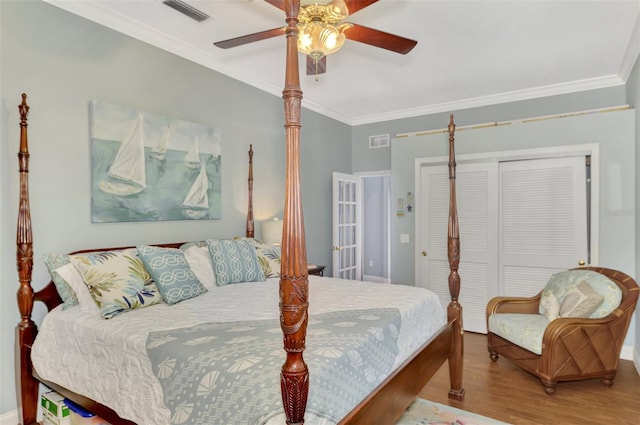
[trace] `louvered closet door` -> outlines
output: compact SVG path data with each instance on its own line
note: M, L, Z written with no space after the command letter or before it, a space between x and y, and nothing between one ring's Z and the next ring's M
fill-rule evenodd
M459 164L457 168L457 196L461 246L461 261L459 267L461 282L460 301L463 306L463 323L466 330L486 333L485 311L488 299L495 295L497 286L497 253L498 215L496 210L498 181L497 164L478 163L474 164ZM426 166L421 169L420 203L419 215L421 236L415 247L420 251L420 266L418 286L422 286L432 290L438 294L445 306L451 301L448 287L449 265L447 255L447 232L449 208L449 183L447 166Z
M585 157L570 157L506 162L500 163L500 223L499 292L511 296L533 296L544 287L551 274L569 268L577 267L580 260L588 262L587 229L587 195Z

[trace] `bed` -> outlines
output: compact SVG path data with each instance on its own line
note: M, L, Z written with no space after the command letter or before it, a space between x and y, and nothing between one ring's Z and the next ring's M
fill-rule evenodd
M454 122L452 114L449 125L450 210L448 232L450 302L446 309L418 295L429 291L398 285L372 286L368 283L335 280L308 275L299 172L300 117L302 96L298 73L298 55L296 46L298 1L285 2L287 21L287 47L284 97L287 161L280 277L270 279L256 287L242 283L223 287L232 300L242 300L235 309L211 308L213 317L205 320L206 327L217 319L223 321L210 326L227 331L238 323L265 326L265 334L280 329L282 338L275 337L281 358L270 382L264 385L277 392L282 413L266 412L265 423L310 424L393 424L437 370L448 360L451 383L449 398L463 400L462 357L463 353L462 308L458 301L460 278L457 272L460 252L455 192ZM77 359L69 368L68 379L58 376L50 379L47 371L64 360L65 353L58 359L44 355L38 345L49 348L56 338L53 331L65 327L74 334L85 335L108 327L131 328L132 337L121 335L121 344L155 333L171 331L178 326L201 329L203 321L200 317L211 303L204 295L170 306L161 304L132 313L126 313L111 320L87 319L79 309L61 309L62 300L52 281L36 292L32 285L33 247L28 188L29 156L27 129L28 105L24 93L19 107L21 132L19 153L20 193L17 230L18 305L21 316L15 335L16 386L20 424L35 424L40 382L114 424L169 422L168 416L176 419L175 412L152 416L163 410L163 400L158 401L158 391L163 392L152 378L135 391L149 390L142 404L149 400L151 409L138 416L108 394L92 393L90 386L101 386L109 379L102 375L95 381L88 380L91 368L84 368ZM409 344L399 344L388 373L373 380L373 386L354 396L352 404L332 416L318 410L314 383L325 379L339 386L343 377L316 366L313 348L323 334L321 322L332 319L336 323L356 322L359 306L366 300L377 315L365 314L365 320L374 320L393 310L400 316L391 319L402 325L396 335L398 341L408 340ZM140 344L134 342L132 347L114 344L122 362L142 362L144 370L148 361L137 357ZM252 155L249 151L249 186L246 237L253 238ZM43 302L49 311L39 329L31 317L35 300ZM246 292L259 292L261 302L250 304ZM124 325L127 314L136 318L136 326ZM424 317L419 309L436 311L434 318ZM152 334L160 338L178 338L178 335ZM181 247L182 242L161 245L170 248ZM119 383L114 386L121 391L127 384ZM345 333L343 340L358 339ZM136 400L129 392L121 397ZM389 292L383 301L379 296L381 292ZM81 252L89 253L105 249L92 249ZM419 310L402 310L411 305ZM224 305L234 305L222 298ZM81 338L75 345L84 346ZM414 327L404 327L405 323L412 323ZM353 314L345 318L336 315Z

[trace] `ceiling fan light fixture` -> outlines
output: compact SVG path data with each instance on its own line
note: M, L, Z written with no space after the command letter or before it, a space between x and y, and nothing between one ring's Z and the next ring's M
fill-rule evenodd
M344 31L353 26L353 24L340 22L348 16L348 10L343 0L334 0L328 4L322 5L315 3L304 5L301 9L298 16L299 23L298 26L299 31L298 38L298 50L302 53L311 57L316 64L322 57L335 52L341 48L346 39Z
M346 40L344 31L353 25L349 23L344 23L337 25L316 19L299 25L298 44L298 50L302 53L311 56L316 61L327 55L335 52L341 48Z

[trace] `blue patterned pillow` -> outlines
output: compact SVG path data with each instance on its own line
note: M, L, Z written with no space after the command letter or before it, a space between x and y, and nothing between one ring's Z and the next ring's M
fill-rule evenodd
M165 302L171 305L187 299L193 298L208 291L194 274L186 260L183 252L179 249L158 247L154 246L141 245L137 247L138 254L145 267L154 280Z
M63 309L65 309L79 304L77 296L70 283L65 280L57 271L70 263L68 255L60 254L43 254L43 260L48 269L57 291L64 304Z
M234 283L264 281L265 277L257 257L256 251L252 243L245 239L233 240L212 240L210 239L206 241L213 265L216 279L216 285L221 286Z

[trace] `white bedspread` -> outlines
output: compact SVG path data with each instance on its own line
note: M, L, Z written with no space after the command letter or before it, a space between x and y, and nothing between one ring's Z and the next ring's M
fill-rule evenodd
M64 311L59 307L45 316L32 351L33 364L39 376L110 407L122 417L133 421L140 425L169 425L170 411L164 406L161 386L152 372L145 346L148 332L190 326L201 323L218 321L223 322L275 318L279 317L278 302L278 279L270 279L266 282L243 283L218 287L198 297L174 305L162 304L125 313L108 320L102 319L99 314L76 307ZM309 311L311 315L332 311L373 308L396 308L400 311L402 323L398 341L400 351L395 363L396 367L446 323L446 315L437 295L425 289L401 285L392 285L310 276L310 304ZM308 417L306 423L310 425L322 423ZM282 417L269 423L284 423ZM312 375L314 365L308 365Z

